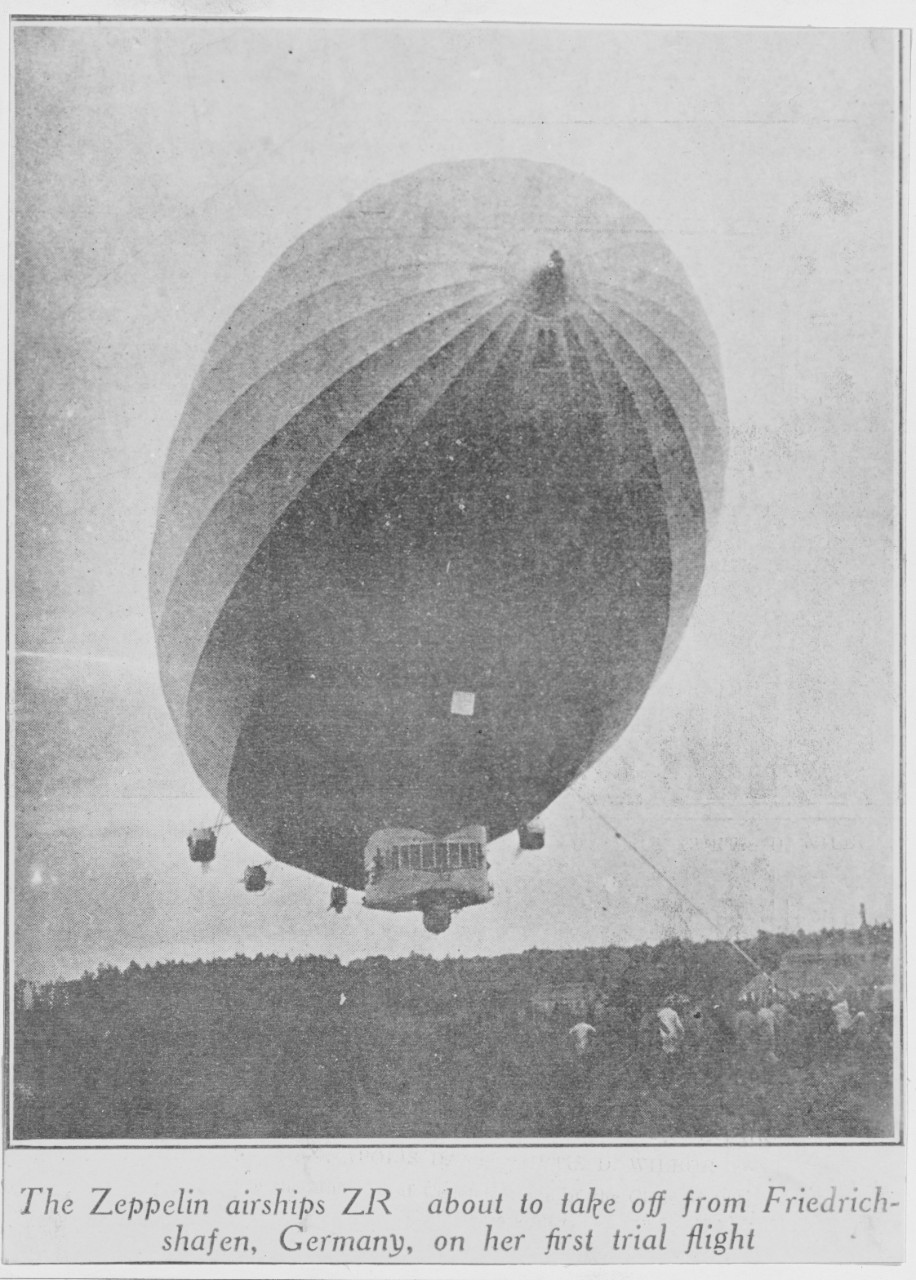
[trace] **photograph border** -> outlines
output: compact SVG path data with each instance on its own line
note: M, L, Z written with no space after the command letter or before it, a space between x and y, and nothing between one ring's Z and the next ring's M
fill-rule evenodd
M896 1147L906 1144L906 1113L904 1099L907 1032L905 955L906 889L905 818L905 685L907 673L905 657L905 466L905 396L899 392L906 379L906 239L909 85L911 73L910 29L896 26L898 46L898 166L897 170L898 362L896 465L898 474L897 551L896 579L898 595L897 675L900 755L894 954L895 1137L891 1138L657 1138L513 1139L282 1139L53 1141L13 1139L13 1063L14 971L12 951L13 899L13 809L15 725L11 702L15 676L12 637L14 593L12 536L8 540L6 571L8 597L7 626L5 795L8 801L5 820L6 851L4 899L6 982L4 986L4 1027L9 1048L3 1082L3 1150L163 1150L240 1148L251 1149L300 1148L310 1149L461 1148L699 1147L792 1146L839 1147ZM18 13L8 15L9 37L16 25L90 23L298 23L340 25L411 23L445 25L490 24L525 25L534 22L566 27L589 25L577 18L439 18L395 16L332 16L260 14L117 13ZM591 20L595 26L644 27L659 26L761 28L810 25L802 22L612 22ZM6 533L14 531L16 514L12 497L13 417L11 377L8 417L9 506ZM14 217L12 170L14 154L11 140L8 253L12 263ZM878 21L848 24L834 21L823 27L882 26ZM16 333L10 300L10 333ZM11 107L10 133L15 121Z

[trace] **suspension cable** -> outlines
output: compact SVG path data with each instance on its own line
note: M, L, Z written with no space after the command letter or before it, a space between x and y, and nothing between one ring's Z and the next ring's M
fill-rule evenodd
M215 822L210 829L216 833L226 826L232 825L232 820L221 805Z

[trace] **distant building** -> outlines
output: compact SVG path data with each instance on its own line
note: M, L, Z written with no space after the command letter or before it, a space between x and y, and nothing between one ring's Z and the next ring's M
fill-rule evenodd
M773 979L777 984L795 992L833 996L848 990L888 986L892 983L892 932L888 929L865 926L855 933L850 932L839 937L807 938L804 946L785 952Z
M792 990L781 977L779 973L774 977L764 972L759 972L742 988L739 994L739 1000L744 1003L755 1004L767 1004Z
M532 1010L538 1015L549 1016L555 1012L561 1010L578 1017L587 1016L601 998L599 990L594 983L584 982L542 985L531 999Z

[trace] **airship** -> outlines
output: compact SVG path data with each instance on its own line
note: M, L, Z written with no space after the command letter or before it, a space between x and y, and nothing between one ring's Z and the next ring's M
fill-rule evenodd
M297 238L226 322L200 365L166 458L151 558L150 593L162 688L174 724L199 779L243 833L271 858L331 881L339 910L349 888L364 891L364 906L422 913L427 927L439 933L456 910L489 900L486 842L518 828L522 848L543 845L542 811L620 738L679 643L702 585L708 535L722 499L728 417L716 339L682 267L647 220L597 181L552 164L495 159L435 164L374 188Z

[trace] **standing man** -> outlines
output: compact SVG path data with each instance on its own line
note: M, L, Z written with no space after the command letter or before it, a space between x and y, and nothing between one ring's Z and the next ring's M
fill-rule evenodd
M583 1021L580 1021L571 1028L568 1034L574 1037L575 1052L579 1058L583 1057L589 1052L590 1044L590 1036L596 1034L596 1030L594 1026Z
M669 1005L657 1011L657 1018L660 1025L662 1049L666 1055L671 1055L677 1052L681 1045L684 1037L684 1027L676 1010Z

